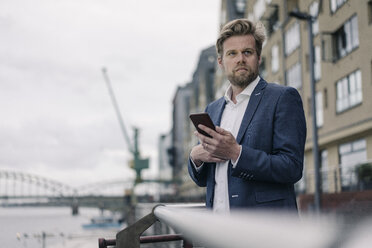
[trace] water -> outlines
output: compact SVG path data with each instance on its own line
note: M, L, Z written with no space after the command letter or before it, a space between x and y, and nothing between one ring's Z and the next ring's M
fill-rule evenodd
M98 238L114 239L116 234L120 230L110 229L96 229L86 230L82 228L82 224L88 224L91 218L100 214L99 209L80 208L78 216L72 216L70 207L44 207L4 208L0 207L0 247L25 248L89 248L98 248ZM46 235L43 243L42 235L43 231Z

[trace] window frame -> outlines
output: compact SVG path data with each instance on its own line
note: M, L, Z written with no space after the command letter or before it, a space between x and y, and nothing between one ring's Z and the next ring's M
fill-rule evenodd
M356 69L342 78L336 81L335 87L336 91L336 114L340 114L362 104L363 100L362 79L362 74L360 69ZM338 107L343 104L348 105L345 107ZM357 99L352 100L353 96ZM353 91L352 92L352 87L355 87ZM352 78L354 80L352 83Z
M287 69L285 73L286 75L286 82L285 82L287 86L290 86L297 89L298 90L302 89L303 84L302 77L302 69L301 62L297 61L297 62ZM299 71L299 82L298 86L297 83L292 81L290 83L289 79L290 73L294 73L295 69L298 69Z
M274 74L278 72L280 67L279 54L279 46L278 44L274 44L271 48L271 70L272 74ZM274 54L276 55L274 59ZM274 51L274 47L275 49L275 54Z
M331 14L335 14L348 0L330 0L329 2L329 6ZM336 3L335 4L334 8L336 9L333 10L332 2Z
M301 34L300 25L298 21L297 20L285 31L284 38L284 52L286 57L290 56L290 55L300 47L301 43ZM290 40L294 41L294 45L293 43L289 43L289 39ZM296 34L297 35L298 33L298 37L293 36ZM291 46L288 46L288 44L291 44Z
M335 62L345 57L350 54L359 47L360 43L359 42L359 27L358 18L357 14L354 14L349 18L332 34L334 50L333 58L334 62Z

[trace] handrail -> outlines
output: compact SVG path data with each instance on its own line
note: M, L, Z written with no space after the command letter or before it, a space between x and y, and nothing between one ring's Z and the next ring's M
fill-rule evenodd
M178 241L183 240L183 239L182 235L178 234L170 234L166 235L161 235L141 236L140 238L140 242L141 244L148 243L169 242L170 241ZM108 246L117 246L116 239L106 239L100 238L98 242L99 242L99 248L104 248Z
M369 233L372 227L372 219L366 219L366 222L358 223L344 223L335 216L315 215L300 215L283 211L233 210L228 214L216 214L199 204L174 204L172 205L158 205L153 208L152 212L125 229L117 233L116 240L99 239L99 247L115 246L119 248L139 248L141 243L183 240L183 247L187 247L244 248L248 247L263 248L275 247L280 248L339 248L370 247L372 237ZM144 231L157 221L161 221L173 229L177 234L150 236L141 236Z
M234 211L227 215L215 214L212 211L169 206L157 206L152 210L158 220L170 226L177 232L182 233L186 239L191 240L199 246L223 248L228 247L235 248L252 247L259 248L276 247L297 248L332 247L337 240L338 234L338 227L335 221L331 221L327 218L306 217L300 218L296 215L287 212L283 212L241 211Z

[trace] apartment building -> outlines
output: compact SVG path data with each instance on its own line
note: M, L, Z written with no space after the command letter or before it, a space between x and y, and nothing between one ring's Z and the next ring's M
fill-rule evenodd
M291 0L258 0L256 1L247 1L247 18L256 21L261 21L266 27L268 37L262 52L261 76L268 81L295 87L302 95L308 130L305 151L305 159L304 178L296 185L299 193L313 193L315 189L314 182L314 171L311 99L309 55L309 40L308 23L290 16L291 11L307 13L315 18L312 24L312 36L313 42L316 112L322 191L329 193L361 189L360 165L370 163L372 159L372 13L372 1L334 0L323 1L319 0L305 0L301 1Z

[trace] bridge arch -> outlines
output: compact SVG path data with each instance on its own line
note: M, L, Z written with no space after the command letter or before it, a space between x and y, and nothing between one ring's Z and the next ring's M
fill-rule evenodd
M22 196L35 196L40 195L51 196L58 196L62 197L67 196L72 196L77 193L75 188L61 182L41 176L34 174L23 172L0 169L0 196L6 197L7 196L19 197Z

